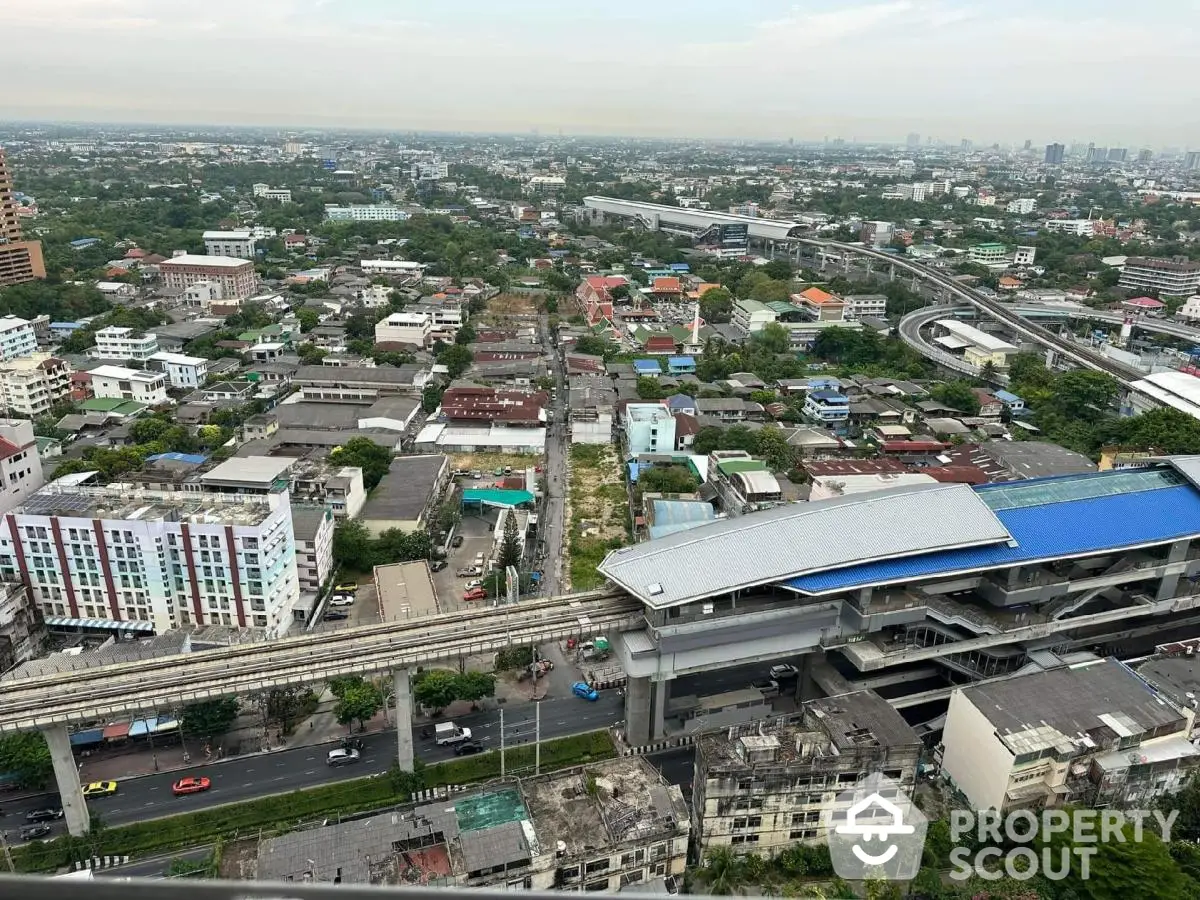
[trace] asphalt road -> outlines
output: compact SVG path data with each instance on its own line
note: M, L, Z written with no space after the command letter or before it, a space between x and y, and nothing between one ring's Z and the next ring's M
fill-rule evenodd
M325 762L327 752L338 744L332 743L231 758L179 772L146 775L119 782L118 794L89 801L89 811L102 817L107 825L120 825L360 777L387 772L396 756L395 734L390 730L362 735L365 746L359 764L331 769ZM610 727L623 718L623 699L616 690L604 691L594 703L573 697L547 698L539 703L508 704L504 710L504 744L509 747L533 742L535 732L535 705L541 707L541 728L543 740ZM57 804L55 795L44 794L1 802L0 825L14 842L29 810ZM489 751L500 748L500 711L489 710L454 719L457 725L469 727ZM429 764L454 758L453 747L439 747L430 739L420 738L421 725L413 729L417 757ZM213 787L206 793L174 797L170 785L183 774L210 777ZM65 827L61 821L54 823L54 834L62 833Z
M95 875L102 878L166 878L173 862L177 860L202 861L212 853L210 846L193 849L137 860L126 865L109 869L96 870Z

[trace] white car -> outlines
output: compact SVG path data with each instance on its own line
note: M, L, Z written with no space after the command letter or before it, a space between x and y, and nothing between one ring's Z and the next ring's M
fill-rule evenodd
M355 597L348 595L337 595L330 600L330 606L333 607L352 606L355 601Z
M470 590L474 588L483 586L483 581L479 579L475 579L470 581L465 584L464 590Z

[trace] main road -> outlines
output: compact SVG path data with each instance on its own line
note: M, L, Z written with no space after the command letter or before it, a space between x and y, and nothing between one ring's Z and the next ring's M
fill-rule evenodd
M100 816L107 825L121 825L387 772L396 759L396 739L394 729L359 735L366 744L358 764L337 768L326 766L326 755L337 743L309 746L230 758L177 771L150 774L120 781L116 795L89 800L89 813ZM504 711L504 746L511 747L529 744L535 739L536 706L540 706L541 732L543 740L597 730L618 724L623 714L623 700L618 690L602 691L597 701L590 702L571 696L505 706ZM0 826L14 843L28 811L58 804L56 794L40 794L0 803ZM456 724L468 727L488 751L500 749L500 710L490 710L454 718ZM428 764L454 759L454 748L437 746L432 739L420 738L421 726L413 728L417 758ZM209 792L174 798L170 786L183 775L209 777L213 783ZM56 834L65 831L60 821L54 825Z

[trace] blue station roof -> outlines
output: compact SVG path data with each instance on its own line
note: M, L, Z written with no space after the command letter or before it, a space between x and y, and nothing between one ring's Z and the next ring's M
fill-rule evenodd
M959 573L992 569L1165 543L1178 539L1200 536L1200 491L1185 472L1171 465L1149 468L1066 476L981 486L975 489L1012 537L986 546L941 550L898 559L881 560L803 575L783 583L802 593L817 594Z

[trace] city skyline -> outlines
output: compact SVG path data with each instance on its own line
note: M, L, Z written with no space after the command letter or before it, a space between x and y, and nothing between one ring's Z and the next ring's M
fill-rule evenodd
M763 0L735 18L716 0L647 6L615 0L603 16L532 0L501 10L475 0L459 0L432 8L403 0L263 0L250 6L226 0L43 0L5 13L11 69L24 74L23 89L0 100L0 116L8 119L284 127L337 127L396 130L574 134L813 141L829 135L860 142L902 142L911 131L953 144L965 136L981 144L1086 140L1109 146L1200 147L1200 123L1188 113L1200 96L1187 67L1199 28L1168 0L1149 0L1134 10L1109 2L1090 3L1084 18L1017 1L996 20L982 4L921 0L885 0L844 5ZM1079 58L1103 61L1096 78L1078 79ZM1138 48L1156 46L1149 60Z

